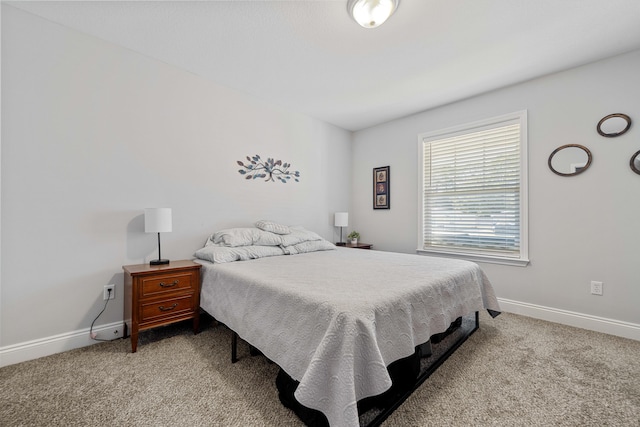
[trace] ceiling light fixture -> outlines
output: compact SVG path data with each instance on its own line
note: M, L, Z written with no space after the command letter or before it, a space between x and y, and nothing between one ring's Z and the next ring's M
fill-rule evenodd
M398 6L399 0L349 0L347 6L350 16L360 25L365 28L374 28L384 23L394 12Z

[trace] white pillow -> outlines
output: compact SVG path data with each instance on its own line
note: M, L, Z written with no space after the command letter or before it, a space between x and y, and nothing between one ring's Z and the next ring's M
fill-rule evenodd
M223 263L248 260L281 255L285 254L279 246L252 246L232 247L220 246L213 244L200 249L194 253L196 258L208 261L214 263Z
M282 244L282 238L274 233L266 232L257 228L233 228L216 232L208 239L215 244L219 244L230 247L249 246L253 245L268 246L277 246Z
M252 245L254 240L255 240L257 229L253 228L234 228L230 229L225 229L214 233L210 239L216 244L220 244L231 247Z
M283 235L290 234L291 230L288 226L269 221L264 220L260 220L255 223L256 227L264 231L271 232L277 234Z
M306 253L318 251L332 250L336 250L336 246L333 244L323 239L322 240L308 241L302 242L294 245L283 247L283 249L286 255L290 255Z
M322 240L322 237L317 234L317 233L307 230L301 226L294 226L290 227L291 233L282 237L282 246L289 246L308 241Z

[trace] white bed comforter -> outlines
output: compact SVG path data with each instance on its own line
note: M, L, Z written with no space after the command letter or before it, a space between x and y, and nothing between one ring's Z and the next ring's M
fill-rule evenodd
M413 354L416 345L426 342L432 334L445 331L456 318L484 309L501 311L491 285L479 266L467 261L385 252L340 248L336 250L219 264L203 261L201 301L202 308L260 350L300 383L295 393L297 400L305 406L319 410L325 414L331 426L359 426L356 401L366 397L380 394L392 385L386 367L394 361Z

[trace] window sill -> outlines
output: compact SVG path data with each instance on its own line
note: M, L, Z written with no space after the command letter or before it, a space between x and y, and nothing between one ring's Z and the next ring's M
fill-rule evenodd
M528 259L513 258L494 256L452 252L418 249L415 251L420 255L425 255L461 259L476 262L490 263L514 266L525 267L530 263Z

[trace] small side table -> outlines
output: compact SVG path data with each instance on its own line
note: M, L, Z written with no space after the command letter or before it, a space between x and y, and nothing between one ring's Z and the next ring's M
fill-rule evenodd
M144 264L123 266L124 274L124 315L125 321L124 336L131 334L132 353L137 351L138 331L193 318L193 327L194 333L198 333L199 323L200 285L200 271L201 265L189 260L182 260L163 265L154 265Z
M372 244L358 242L358 243L355 244L347 243L345 246L349 248L366 249L371 249L372 245Z

